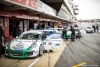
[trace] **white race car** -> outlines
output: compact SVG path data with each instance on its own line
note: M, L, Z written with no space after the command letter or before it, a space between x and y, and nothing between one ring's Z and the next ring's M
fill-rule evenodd
M62 43L62 39L58 36L60 35L54 34L55 35L51 35L48 37L47 38L45 33L41 31L42 32L38 31L35 30L35 31L30 30L32 31L27 31L22 33L19 37L19 38L13 40L8 43L6 47L5 54L7 56L15 58L23 58L34 57L40 55L38 56L42 56L44 50L48 50L58 48L61 46Z
M63 43L62 34L61 33L57 33L53 30L50 30L47 29L43 30L32 30L30 31L35 31L44 32L46 36L46 39L44 39L44 43L47 42L45 43L47 44L43 45L45 49L43 50L52 50L60 48L60 47Z
M31 31L26 31L28 32L24 32L19 36L20 37L9 42L7 46L6 45L5 55L10 57L17 58L21 58L34 57L40 55L38 56L42 56L44 49L43 47L44 43L42 40L43 34L45 33L41 32Z
M86 26L86 33L93 33L94 31L93 27L92 26L88 26L87 28Z

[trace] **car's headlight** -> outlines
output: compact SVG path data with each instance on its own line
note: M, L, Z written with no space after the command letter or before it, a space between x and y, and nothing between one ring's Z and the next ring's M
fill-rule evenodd
M31 44L31 47L34 48L37 46L37 43L35 42Z
M9 45L10 47L11 42L8 42L7 46L6 44L6 49L8 49Z

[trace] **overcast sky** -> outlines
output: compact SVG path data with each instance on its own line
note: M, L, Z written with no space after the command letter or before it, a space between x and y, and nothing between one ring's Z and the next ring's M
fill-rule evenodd
M79 9L79 15L77 15L77 19L100 19L100 0L73 0L75 5L78 5Z

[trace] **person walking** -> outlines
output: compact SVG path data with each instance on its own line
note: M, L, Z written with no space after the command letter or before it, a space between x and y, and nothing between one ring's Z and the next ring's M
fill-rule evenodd
M20 24L19 24L16 30L17 36L19 37L20 36L22 32L22 28Z
M94 31L95 32L96 32L96 28L94 24L92 27L93 27Z
M68 41L67 34L68 26L67 25L65 26L63 25L62 33L62 37L63 39L65 35L66 41Z
M71 36L71 41L75 41L75 31L74 26L71 26L71 33L72 31Z
M96 32L99 33L99 25L97 23L96 28Z
M5 40L5 36L3 30L2 23L0 21L0 58L2 54L2 45L3 47L2 42L2 36Z

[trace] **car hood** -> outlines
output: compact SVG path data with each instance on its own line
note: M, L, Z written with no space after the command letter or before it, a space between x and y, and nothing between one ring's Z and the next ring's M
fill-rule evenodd
M16 50L14 49L19 50L24 50L30 48L31 48L32 43L35 43L37 41L33 40L24 40L16 39L18 40L13 40L10 45L10 48Z

